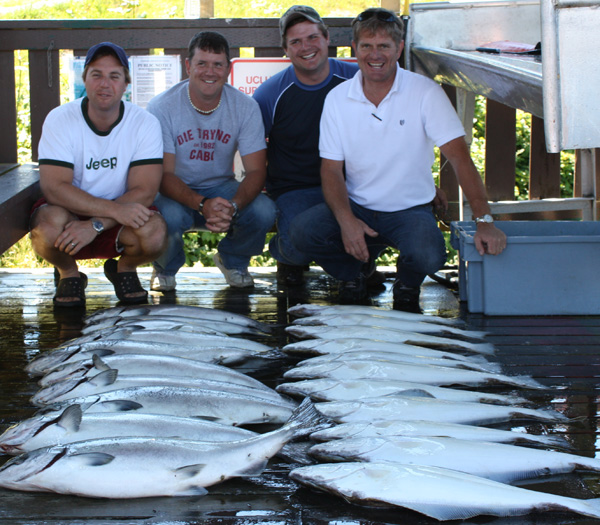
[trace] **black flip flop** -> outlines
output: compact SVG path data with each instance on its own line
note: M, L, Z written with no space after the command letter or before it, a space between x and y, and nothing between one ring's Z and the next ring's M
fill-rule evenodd
M147 302L147 291L142 287L138 277L137 272L123 272L119 273L117 269L117 261L114 259L107 259L104 265L104 273L107 278L113 285L118 299L124 304L141 304ZM131 293L145 292L143 295L133 297L127 296Z
M79 272L79 277L73 277L60 279L56 288L56 292L53 301L54 305L58 307L80 307L85 306L85 289L87 286L88 280L87 275L82 272ZM66 301L58 301L59 298L76 297L77 299Z

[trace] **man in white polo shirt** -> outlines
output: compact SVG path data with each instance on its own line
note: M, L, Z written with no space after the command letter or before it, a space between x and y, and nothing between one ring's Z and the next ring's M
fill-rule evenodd
M354 302L366 299L365 264L389 245L399 250L397 279L393 287L395 307L402 309L417 309L421 284L426 275L439 271L446 259L444 239L437 225L431 206L436 191L431 171L434 155L433 148L436 144L451 163L478 222L475 242L480 253L499 254L506 245L506 235L494 226L482 181L469 155L461 122L440 86L428 78L400 69L398 62L404 46L402 21L389 10L370 7L353 21L353 45L360 70L355 77L332 90L326 98L320 128L321 179L326 204L318 205L300 215L294 223L290 235L295 248L310 256L330 274L340 281L340 302Z

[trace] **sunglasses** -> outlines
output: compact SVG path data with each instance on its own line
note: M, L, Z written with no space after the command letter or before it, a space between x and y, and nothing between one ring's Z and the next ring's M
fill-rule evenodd
M370 19L374 17L381 21L386 22L395 23L399 24L399 20L394 14L387 11L379 10L373 10L369 11L365 11L360 14L356 17L355 22L362 22Z

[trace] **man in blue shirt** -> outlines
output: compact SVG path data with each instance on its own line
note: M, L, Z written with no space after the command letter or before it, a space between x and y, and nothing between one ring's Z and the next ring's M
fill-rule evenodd
M254 93L255 100L259 103L268 140L267 155L268 160L266 186L267 192L277 205L277 234L271 239L269 247L271 254L278 262L278 280L280 284L298 285L303 283L303 268L312 261L293 248L288 237L289 227L295 216L313 206L324 202L321 190L319 144L319 124L324 101L329 91L355 74L358 69L354 63L328 58L329 33L319 14L312 7L297 5L288 9L280 19L279 25L283 48L292 63L288 68L264 82Z

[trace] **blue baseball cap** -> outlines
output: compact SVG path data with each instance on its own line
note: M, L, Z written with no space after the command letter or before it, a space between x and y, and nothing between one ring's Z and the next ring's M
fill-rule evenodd
M103 42L93 46L88 50L85 61L84 67L94 60L96 54L103 48L108 48L113 51L120 62L126 70L129 70L129 65L128 58L123 48L113 43L109 42Z

